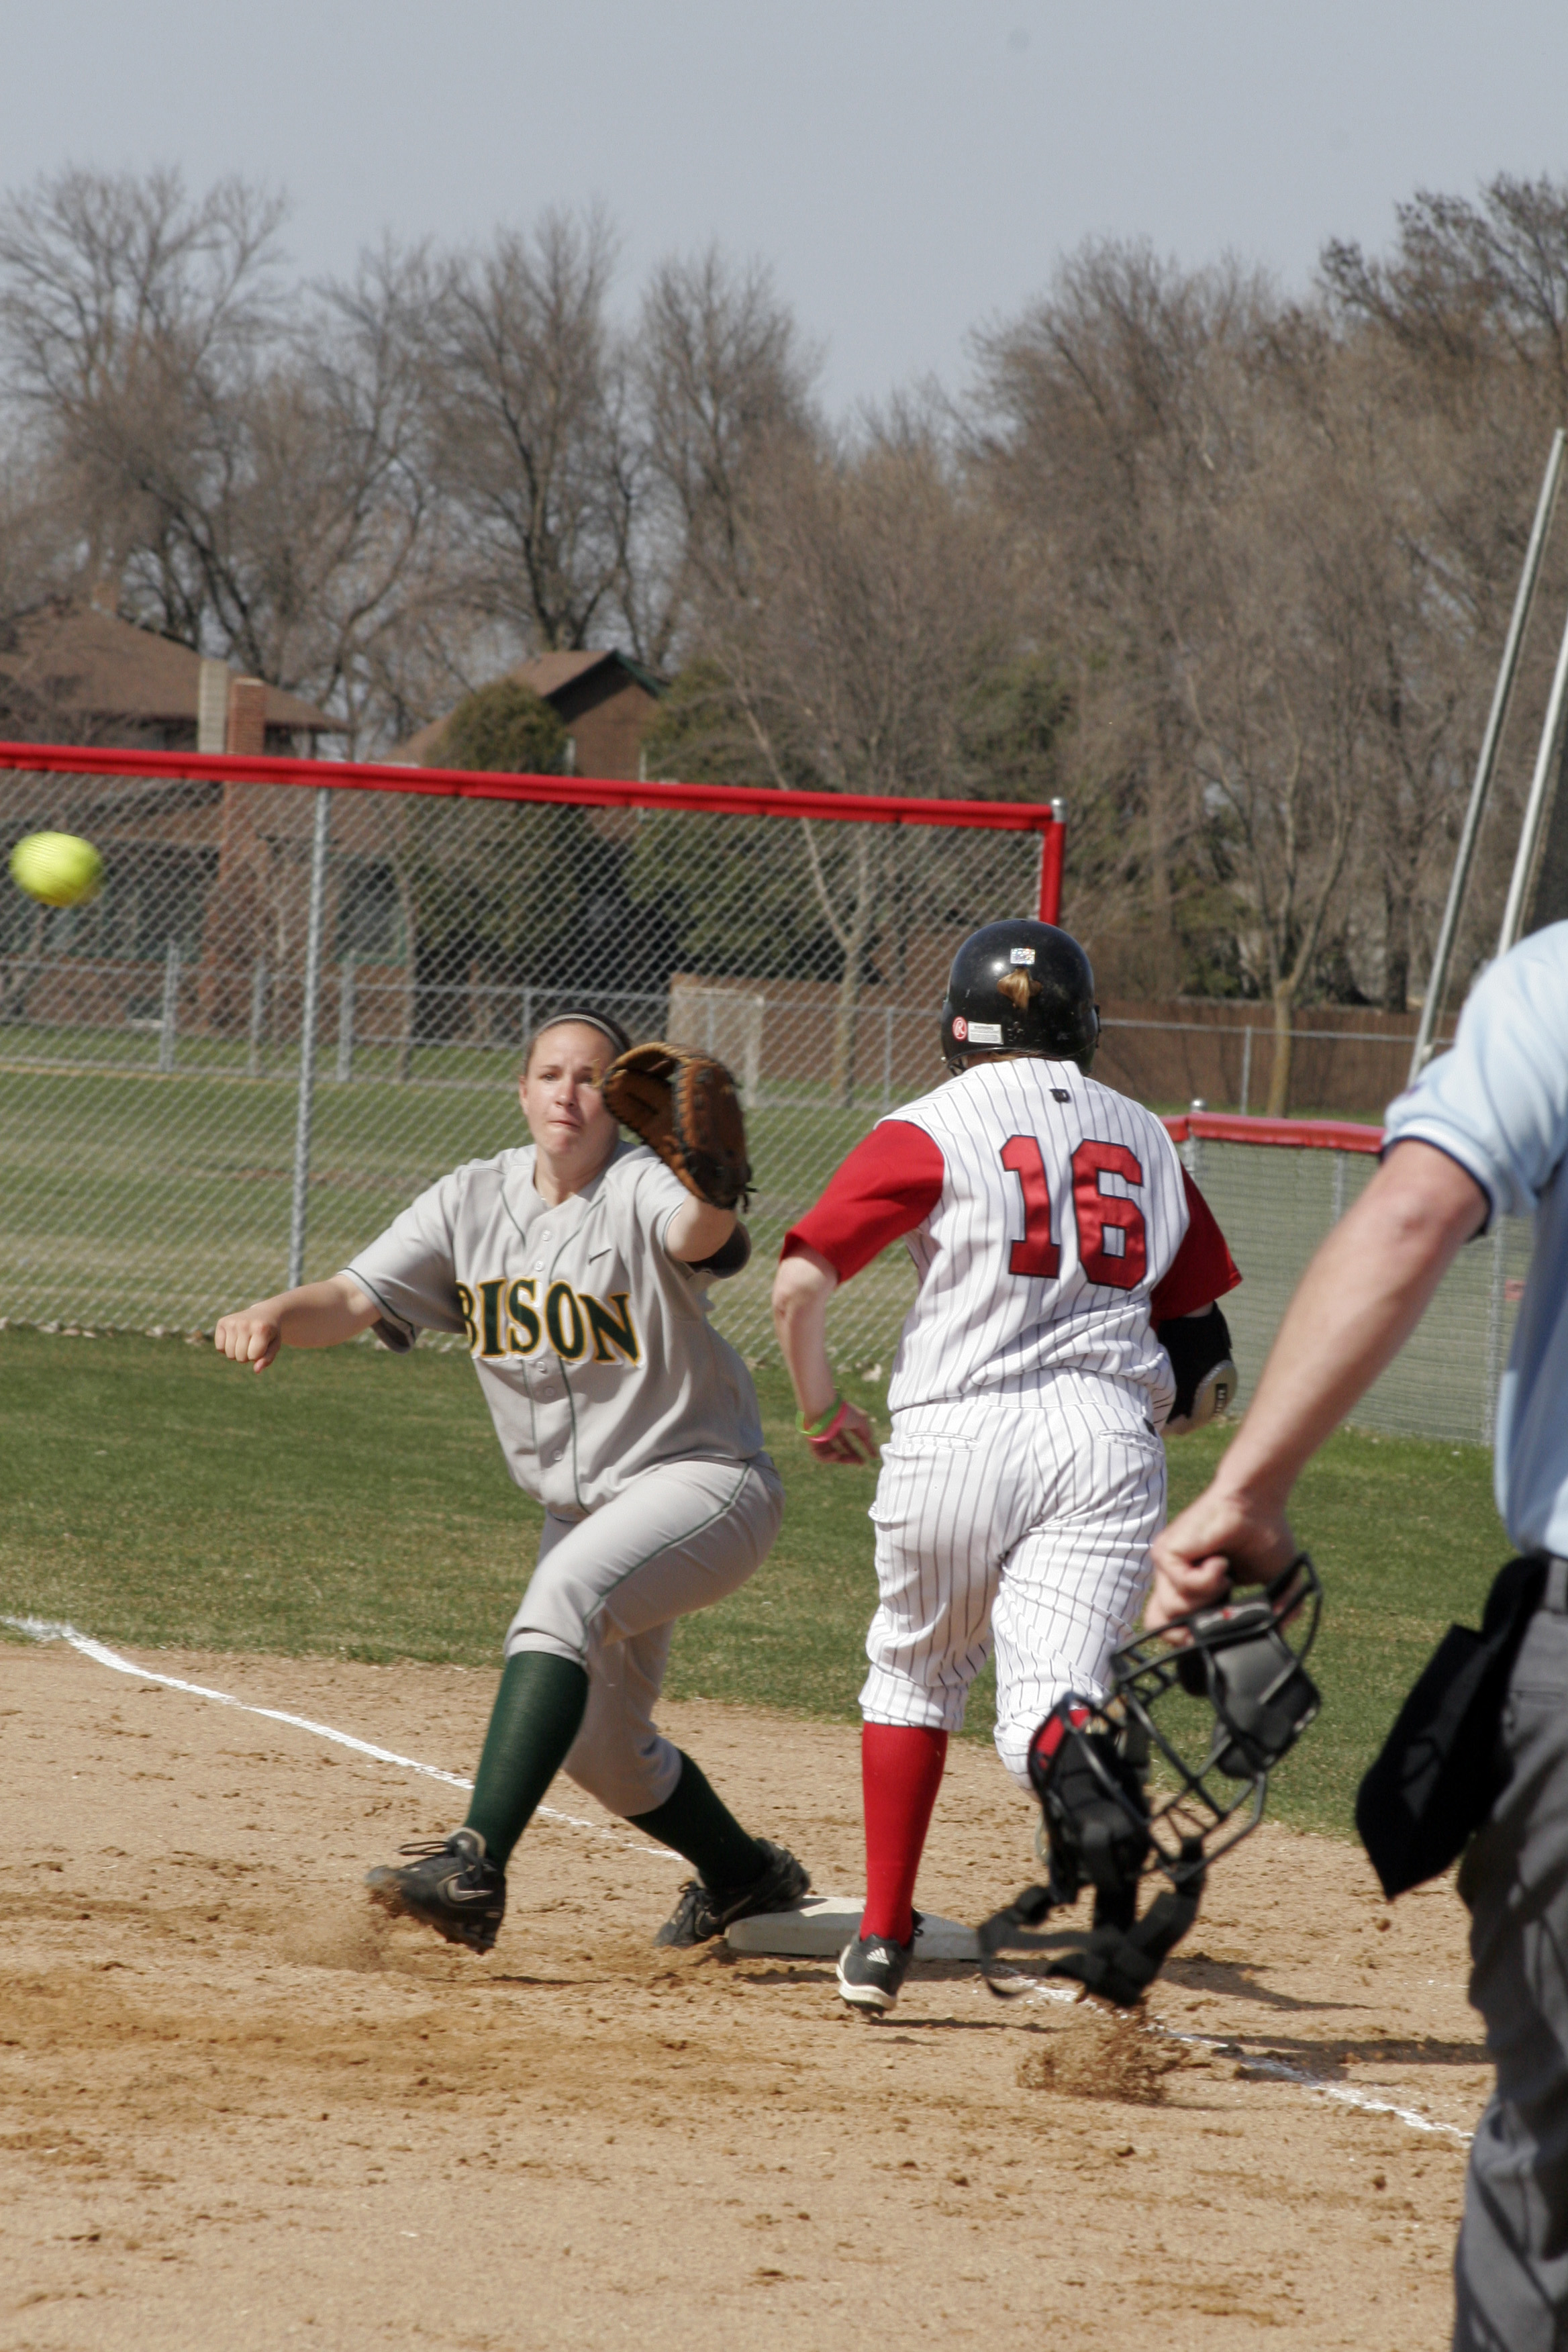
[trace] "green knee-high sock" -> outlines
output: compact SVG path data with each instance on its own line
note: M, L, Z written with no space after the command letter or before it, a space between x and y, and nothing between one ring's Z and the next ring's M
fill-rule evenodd
M508 1658L490 1718L465 1824L483 1834L488 1857L502 1868L573 1744L583 1721L589 1688L587 1673L579 1664L542 1651L521 1651Z
M679 1853L695 1865L703 1883L713 1892L725 1893L747 1887L765 1867L765 1856L717 1795L696 1762L681 1750L681 1773L672 1795L658 1808L632 1819L632 1824Z

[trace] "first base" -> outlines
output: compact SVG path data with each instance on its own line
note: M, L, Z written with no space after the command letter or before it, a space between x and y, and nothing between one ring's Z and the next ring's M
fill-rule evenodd
M754 1916L737 1921L726 1930L727 1944L737 1953L789 1957L834 1958L858 1935L863 1907L862 1899L812 1895L794 1910ZM977 1960L980 1956L975 1929L958 1922L928 1914L922 1916L912 1956L916 1961Z

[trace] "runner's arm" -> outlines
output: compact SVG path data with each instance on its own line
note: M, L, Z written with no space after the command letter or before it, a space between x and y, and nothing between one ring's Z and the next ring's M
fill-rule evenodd
M920 1226L939 1200L945 1171L940 1149L925 1130L902 1120L882 1121L841 1164L816 1205L787 1234L773 1296L775 1327L804 1422L820 1423L835 1407L837 1388L826 1346L826 1318L828 1302L841 1281L849 1279L891 1242ZM846 1402L827 1454L830 1459L850 1461L869 1459L876 1447L871 1423L859 1408Z

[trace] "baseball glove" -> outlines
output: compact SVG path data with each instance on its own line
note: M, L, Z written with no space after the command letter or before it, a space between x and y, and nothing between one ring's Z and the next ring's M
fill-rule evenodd
M653 1041L634 1047L611 1064L600 1083L603 1098L616 1118L641 1137L660 1157L692 1194L710 1205L731 1210L748 1202L750 1179L742 1105L730 1070L710 1056Z

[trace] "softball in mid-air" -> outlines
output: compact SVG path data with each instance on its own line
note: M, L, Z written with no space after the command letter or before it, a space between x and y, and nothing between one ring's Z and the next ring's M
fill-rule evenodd
M37 901L58 908L74 906L94 898L101 888L104 877L103 862L97 849L85 839L64 833L42 832L25 836L14 845L9 863L10 875L19 887Z

